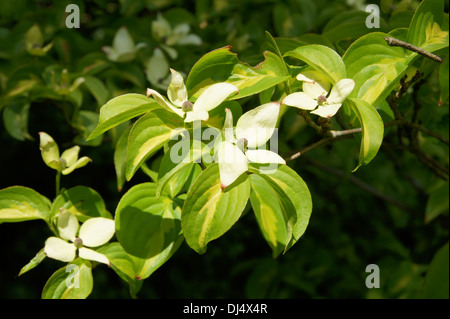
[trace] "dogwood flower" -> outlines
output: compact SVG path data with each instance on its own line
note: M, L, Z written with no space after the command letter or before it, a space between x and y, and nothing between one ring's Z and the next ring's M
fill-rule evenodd
M217 159L219 166L220 179L222 189L233 183L240 175L248 170L248 163L252 162L265 164L269 163L286 164L285 160L276 153L269 150L261 149L256 148L264 146L274 133L279 114L280 104L275 102L271 102L262 105L254 109L247 112L239 118L236 125L235 132L233 132L233 120L231 111L226 108L226 116L224 126L224 141L221 142L217 150Z
M167 89L170 83L169 66L169 62L160 48L156 47L154 50L153 54L148 60L146 66L146 73L147 79L151 84L155 88L168 90Z
M127 62L132 61L135 57L138 50L147 45L144 43L140 43L136 44L131 36L128 31L126 27L120 27L116 33L113 40L112 46L104 46L102 49L110 60L114 62Z
M60 155L58 146L54 140L51 136L44 132L39 132L40 138L40 148L42 157L46 165L60 172L64 175L70 174L71 172L88 164L92 160L88 157L84 156L80 158L78 157L80 149L79 145L66 150Z
M80 228L76 216L67 211L63 211L58 215L57 226L60 237L50 237L46 240L44 250L46 256L55 259L65 262L69 262L74 260L78 250L78 256L84 259L100 262L109 265L109 259L104 255L86 247L98 247L108 242L114 234L115 230L115 225L113 220L101 217L91 218L84 222Z
M182 76L177 71L170 69L172 74L170 83L167 92L168 100L156 91L152 89L147 89L147 95L148 97L152 96L162 107L175 113L184 119L185 122L192 122L196 120L208 121L209 117L208 111L212 110L219 105L233 93L238 92L238 88L231 84L223 82L214 84L205 89L194 103L190 102L188 99L187 90Z
M178 24L173 29L170 23L161 15L163 14L158 13L157 18L152 23L152 33L154 38L159 41L168 46L179 45L201 45L203 40L197 35L190 33L190 27L187 23Z
M330 118L335 115L342 105L343 102L352 91L355 86L355 82L351 79L343 79L339 81L334 85L329 94L331 84L325 77L314 71L309 71L302 74L298 74L296 79L303 82L303 92L296 92L289 95L283 99L282 104L299 108L299 109L310 110L315 114L325 118Z

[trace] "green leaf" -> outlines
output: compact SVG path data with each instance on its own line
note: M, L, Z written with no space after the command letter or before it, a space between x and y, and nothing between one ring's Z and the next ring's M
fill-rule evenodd
M420 295L419 296L420 298L431 299L449 299L449 243L447 242L444 246L440 248L433 258L431 262L427 273L425 277L424 284Z
M278 55L281 61L283 61L284 66L286 74L287 74L290 72L288 67L284 60L283 55L276 41L271 34L267 31L265 32L266 38L266 43L270 50Z
M21 186L13 186L0 190L0 223L7 222L18 222L39 219L43 219L48 223L49 219L51 202L46 198L32 189Z
M322 35L334 43L336 43L342 40L347 40L356 39L374 30L372 29L360 26L365 26L367 17L370 13L363 11L351 10L353 11L345 11L333 17L326 25L323 30ZM380 28L382 28L377 30L382 32L386 28L386 24L384 20L380 17Z
M204 153L209 153L209 148L199 141L195 141L192 143L190 139L184 138L180 141L176 142L164 155L159 168L157 185L156 190L156 196L159 197L162 191L169 181L175 178L183 183L178 191L180 190L187 178L188 178L194 164L193 163L201 159ZM184 171L185 178L179 174ZM187 171L186 168L190 168Z
M425 223L428 223L443 213L448 212L449 208L449 181L442 183L435 188L431 193L429 197L426 205L425 214Z
M116 230L116 235L120 244L133 260L136 267L136 278L140 279L144 279L148 277L171 257L178 248L183 239L181 234L180 215L180 208L174 204L172 200L163 196L158 199L155 196L156 187L154 183L143 183L132 187L121 199L117 207L115 216Z
M384 125L380 115L378 113L375 108L368 103L362 100L352 98L348 98L344 103L347 104L356 115L362 127L362 138L360 150L359 162L357 167L352 171L356 171L360 166L368 164L376 155L382 143L384 135Z
M59 212L63 210L66 210L75 215L81 223L92 217L99 217L112 218L111 214L107 211L102 197L94 190L85 186L76 186L60 193L54 201L51 208L51 216L56 217Z
M439 69L439 73L440 93L440 104L441 104L449 98L449 56L447 56L442 64Z
M249 177L251 185L250 201L259 227L263 236L271 248L273 253L274 258L284 251L285 251L292 238L292 228L296 221L296 211L290 199L282 189L268 182L262 177L256 174L251 174Z
M32 269L36 267L38 265L45 259L46 255L44 251L44 248L42 248L36 255L35 257L30 260L30 262L23 267L22 268L18 276L20 276Z
M179 116L175 114L162 109L158 109L143 116L136 122L130 132L128 140L127 155L126 176L127 180L130 180L139 167L146 159L157 151L169 141L172 136L176 136L176 132L183 130L184 124Z
M432 52L449 46L448 21L445 24L443 20L444 14L444 0L424 0L420 4L415 13L410 25L407 38L407 42L419 47L429 52ZM415 53L409 52L409 55L418 55Z
M96 138L86 141L86 139L89 135L96 127L98 122L99 116L97 112L94 112L85 110L81 110L72 120L72 126L78 131L79 135L74 138L74 143L79 145L92 146L96 146L100 145L102 141L101 135Z
M133 260L127 253L119 243L115 242L114 243L110 243L97 249L97 253L98 252L104 255L109 259L111 268L117 273L117 275L129 284L130 292L131 296L135 298L137 293L142 285L142 281L137 280L136 268L135 264Z
M94 97L99 105L104 105L107 101L107 99L109 95L109 93L102 81L97 78L93 76L84 76L84 84L86 87Z
M290 78L285 68L284 61L278 57L275 53L268 51L264 52L265 60L256 66L252 67L240 61L235 53L230 52L230 47L224 47L210 52L204 55L193 67L190 72L186 82L186 86L188 90L189 96L196 98L209 86L218 82L227 82L239 87L239 94L232 96L233 100L259 93Z
M28 132L28 121L29 115L30 103L22 99L16 99L8 104L5 108L3 112L3 119L4 125L6 130L11 136L20 141L25 141L26 139L33 140L33 138Z
M124 184L125 184L126 180L125 174L126 172L127 145L128 137L132 127L130 125L122 134L117 141L114 153L114 163L116 175L117 187L120 192Z
M347 68L347 76L355 81L355 87L350 96L356 98L363 100L376 107L381 104L392 91L406 73L408 67L408 63L403 49L398 47L390 47L384 39L388 34L378 32L374 32L360 38L351 45L343 56L343 60Z
M220 237L230 229L240 217L247 203L250 193L250 184L246 174L241 175L235 182L224 190L221 187L219 172L219 167L217 163L213 163L205 169L192 186L189 191L181 215L181 222L184 235L187 243L190 247L200 254L205 253L209 242Z
M87 140L93 139L102 134L106 131L114 127L135 117L143 114L160 107L158 103L144 95L132 93L121 95L110 100L100 108L100 115L98 124L94 131L90 134Z
M79 258L56 271L48 280L44 287L41 295L42 299L84 299L88 297L92 291L93 287L92 266L90 262Z
M267 181L276 183L281 188L291 201L295 209L296 215L296 221L292 230L292 238L288 244L286 250L292 247L300 238L303 235L307 228L312 210L312 200L310 192L306 184L300 176L292 169L286 165L279 165L275 171L267 174L264 173L264 165L251 164L249 170L254 173L258 174Z
M332 84L336 83L340 80L346 78L346 68L339 54L330 48L322 45L312 44L314 45L307 45L299 47L291 51L285 53L285 56L293 57L301 60L315 69L325 75Z
M242 107L238 102L234 101L225 101L215 108L209 111L209 118L206 124L210 127L213 127L221 130L223 127L226 113L225 110L227 107L232 112L233 118L236 121L242 114Z

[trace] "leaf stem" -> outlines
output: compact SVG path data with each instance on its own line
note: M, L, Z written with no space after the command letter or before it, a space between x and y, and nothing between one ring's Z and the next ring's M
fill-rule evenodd
M58 170L56 176L55 182L56 188L56 196L58 196L60 192L60 186L61 172L62 171Z

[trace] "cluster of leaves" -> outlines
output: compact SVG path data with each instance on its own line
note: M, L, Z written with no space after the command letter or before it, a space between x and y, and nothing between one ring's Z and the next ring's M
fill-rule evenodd
M21 275L42 262L46 256L78 266L77 278L81 289L66 284L71 275L66 266L54 273L45 286L42 297L46 298L87 298L94 287L91 270L97 263L106 263L129 285L131 296L136 296L144 280L171 258L185 239L189 247L203 255L208 243L224 235L251 210L274 258L292 248L307 229L313 204L309 188L314 198L317 186L311 187L299 175L299 167L289 167L286 163L320 146L333 143L351 135L356 138L342 147L335 147L333 159L353 171L372 162L384 141L395 131L399 140L398 146L417 157L433 174L421 177L418 183L432 182L425 218L428 223L448 211L448 15L444 13L444 1L424 0L414 11L405 11L406 2L395 7L389 1L382 1L381 8L389 19L381 21L381 30L374 31L365 27L368 14L363 11L344 12L327 22L342 7L339 1L321 11L322 1L265 2L267 8L257 13L251 10L252 1L245 2L241 13L249 13L245 20L238 15L229 16L241 4L197 1L195 15L180 7L157 14L154 1L123 1L119 13L125 18L112 31L98 26L107 25L107 21L85 22L97 28L91 43L74 30L50 29L44 37L42 30L64 23L65 7L62 3L52 7L59 23L44 25L27 25L25 22L11 29L3 28L1 35L6 42L20 37L17 47L0 48L1 59L12 62L1 73L4 129L19 141L34 138L28 131L30 105L52 102L63 112L65 120L76 133L72 143L96 148L109 139L114 147L116 182L120 191L139 170L150 178L150 182L134 184L120 199L113 215L107 211L103 198L93 189L83 186L60 190L60 175L71 173L89 162L87 157L78 158L79 147L77 145L60 154L54 140L46 133L40 133L41 153L45 163L56 171L56 197L52 201L30 188L16 185L0 191L0 222L18 222L37 219L44 220L54 235L49 238L70 239L78 250L78 258L69 254L65 244L53 245L47 240L44 248L22 269ZM278 161L277 170L267 175L247 151L248 139L239 139L239 131L252 123L271 132L262 144L266 144L276 125L281 130L278 135L282 153L293 153ZM114 220L117 242L107 243L112 234L91 253L82 253L81 231L96 220ZM245 153L245 164L227 166L221 160L217 137L223 133L226 141L236 141L232 152ZM424 295L430 296L439 283L436 279L443 263L448 262L448 243L437 255L428 272ZM313 106L291 101L297 92L306 92L307 80L334 87L312 98L317 101ZM424 51L446 57L440 65L406 48L389 46L387 36L404 41ZM249 285L250 296L258 292L257 273L284 272L272 263L261 263ZM326 171L347 176L310 159L311 172L319 175ZM81 222L80 237L71 231L68 237L64 220ZM132 21L138 12L154 11L153 20ZM333 105L338 115L305 111ZM114 14L118 7L106 2L96 5ZM314 297L318 288L298 283ZM111 45L97 44L110 31ZM228 139L226 130L236 126L236 138ZM182 159L174 163L172 155L182 149ZM220 48L218 37L233 45ZM203 121L187 121L195 112ZM414 87L420 73L425 84ZM80 4L81 13L94 9ZM365 183L363 187L386 199ZM156 90L167 91L168 101ZM299 136L313 128L316 134ZM15 10L2 4L2 11ZM429 108L427 113L419 113L419 108ZM277 104L276 112L265 112ZM179 106L174 96L183 97ZM261 21L273 21L273 25L264 25ZM274 156L261 163L274 162ZM171 3L160 2L161 8ZM208 52L200 57L195 52ZM229 183L223 181L233 175ZM90 48L88 53L79 48Z

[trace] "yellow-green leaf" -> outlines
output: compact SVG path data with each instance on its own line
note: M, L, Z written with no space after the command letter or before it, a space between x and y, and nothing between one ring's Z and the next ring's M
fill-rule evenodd
M246 174L241 175L235 182L224 190L221 187L218 163L214 163L206 168L191 187L188 193L181 215L181 222L184 236L188 245L197 252L201 254L205 253L209 242L220 237L225 233L234 225L241 215L245 207L250 195L250 184Z
M181 118L175 114L162 109L158 109L141 117L134 125L130 132L128 140L127 154L126 177L129 181L143 162L163 146L179 131L183 130L183 123Z
M5 222L18 222L38 219L42 219L48 222L51 202L46 198L32 189L21 186L14 186L0 190L0 223Z

